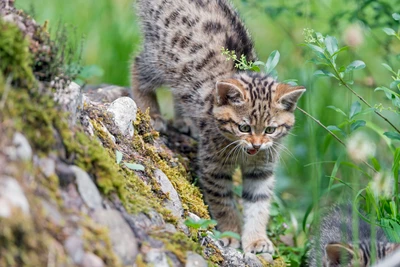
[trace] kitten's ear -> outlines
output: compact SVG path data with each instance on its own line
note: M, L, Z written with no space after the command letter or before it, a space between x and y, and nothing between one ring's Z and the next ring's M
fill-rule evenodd
M306 90L306 88L302 86L292 86L288 84L279 84L277 87L276 91L276 95L275 99L278 104L278 106L284 110L289 111L293 111L296 107L297 102L301 96Z
M216 102L218 106L226 105L231 104L229 105L239 106L244 104L246 99L246 94L245 90L239 81L232 79L228 79L226 80L218 81L216 84Z
M333 244L329 244L325 247L325 251L326 259L333 265L340 265L350 263L353 258L354 258L355 254L354 250L353 250L352 246L345 244L335 243L331 243Z

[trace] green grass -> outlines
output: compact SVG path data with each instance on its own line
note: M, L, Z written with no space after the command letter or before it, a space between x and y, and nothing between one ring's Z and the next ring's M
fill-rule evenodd
M280 80L297 79L299 84L306 86L307 91L298 105L320 120L324 125L335 125L348 132L350 126L342 124L345 120L342 115L326 107L332 105L348 113L357 98L347 89L332 78L317 78L313 74L319 67L307 61L315 57L312 51L301 45L304 41L303 28L311 28L325 35L336 36L341 47L358 41L357 46L352 47L337 58L337 65L346 65L357 59L366 63L366 68L353 73L354 84L350 86L373 105L381 103L386 107L391 106L383 92L373 92L377 86L390 86L392 75L380 63L387 63L397 70L400 66L400 42L383 31L383 27L398 29L399 25L391 16L397 7L395 0L377 1L340 0L336 1L323 0L319 1L245 0L235 2L253 36L260 59L264 61L273 50L280 50L280 62L277 68ZM314 216L309 216L307 221L303 221L308 209L318 204L327 205L340 199L343 193L355 197L358 189L366 188L367 184L374 179L372 174L364 164L356 162L351 158L344 147L336 141L320 126L300 112L296 111L297 125L285 143L292 155L283 152L281 162L277 174L277 193L281 202L279 206L288 219L292 215L292 220L287 219L290 232L294 234L297 245L301 247L307 239L308 225ZM82 60L83 66L96 65L104 70L104 76L89 80L93 83L109 83L129 86L129 64L131 55L136 53L140 46L140 34L131 0L17 0L17 6L26 10L33 10L35 17L40 24L49 19L53 34L59 21L68 24L75 43L84 38ZM383 132L390 130L390 126L372 112L359 116L359 120L365 120L367 125L354 131L364 133L376 147L375 157L382 169L391 171L393 160L393 153L399 142L390 140L383 136ZM398 127L400 126L399 114L385 110L381 112ZM337 133L344 141L348 138ZM370 158L366 160L373 165Z

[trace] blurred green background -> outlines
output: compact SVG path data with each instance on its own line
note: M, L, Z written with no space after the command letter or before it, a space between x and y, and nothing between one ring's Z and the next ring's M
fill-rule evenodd
M336 37L340 46L349 46L349 50L337 58L337 63L346 65L357 59L364 61L367 67L354 73L352 88L374 105L382 102L385 107L390 104L382 92L373 92L377 86L390 86L391 74L380 63L387 63L397 70L399 65L400 42L386 34L382 29L387 26L398 30L398 23L390 16L400 7L400 1L334 0L305 1L301 0L236 0L234 2L253 36L260 59L265 61L273 50L279 50L281 55L277 69L280 80L297 79L298 83L307 87L307 91L298 105L320 120L324 125L335 125L340 127L345 118L327 106L333 105L348 113L353 102L357 99L334 79L318 78L312 75L318 67L308 61L314 57L308 49L300 44L304 42L303 29L307 28ZM95 65L104 70L103 76L90 79L90 83L106 83L129 86L129 67L130 59L140 48L141 36L135 16L132 0L16 0L16 6L28 11L41 23L48 19L52 34L60 21L68 26L71 39L78 43L83 37L82 66ZM352 160L348 152L323 129L303 114L296 110L297 125L285 143L290 152L282 152L281 163L278 168L277 194L282 201L281 205L292 218L290 225L294 234L300 236L302 220L307 209L318 203L331 203L331 199L321 198L330 181L337 187L330 194L334 200L349 188L336 180L331 180L332 172L343 181L365 187L370 178L356 168L367 171L364 164ZM382 137L379 133L389 129L389 125L372 113L360 116L368 124L356 131L365 133L361 138L361 143L369 140L376 147L374 156L382 166L390 169L392 162L390 150L391 141ZM396 125L400 125L399 114L384 109L383 114L393 121ZM353 153L358 153L361 147L354 146ZM344 141L347 137L337 133Z

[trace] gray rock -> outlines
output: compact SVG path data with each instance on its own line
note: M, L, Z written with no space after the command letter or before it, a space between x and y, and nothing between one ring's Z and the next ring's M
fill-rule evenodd
M84 267L104 267L105 265L102 259L100 258L96 255L92 253L85 253L85 256L84 254L82 262L81 266Z
M67 164L61 161L57 161L55 169L55 171L59 179L59 182L61 187L65 187L72 183L74 183L76 179L75 174L70 165Z
M28 201L22 189L17 181L13 178L6 176L2 176L4 177L0 177L0 217L9 218L12 214L12 209L19 208L24 214L29 215L30 210Z
M113 114L115 124L116 124L120 131L123 135L127 135L132 137L134 133L133 124L132 124L136 119L137 107L135 102L131 98L127 97L121 97L112 102L107 111Z
M36 163L39 167L40 169L46 177L49 177L55 174L56 174L56 164L54 159L50 158L38 158L36 161Z
M32 149L28 141L24 135L18 132L16 132L13 137L12 146L6 148L5 151L8 156L11 160L15 160L30 161L32 158Z
M161 214L160 214L153 210L152 210L146 213L143 213L133 214L129 216L134 220L136 226L147 232L152 230L155 228L162 228L165 226L165 222Z
M131 229L127 223L123 218L119 212L115 210L96 210L93 216L95 220L100 224L108 227L113 249L122 261L124 265L132 265L135 261L136 257L138 253L138 244L136 239Z
M206 261L203 257L198 254L194 252L188 251L187 254L187 261L185 266L188 267L207 267L208 265Z
M69 112L69 125L74 126L78 117L78 112L82 109L83 103L81 88L79 85L71 81L66 87L64 84L61 86L55 86L57 89L54 95L54 100L59 104L63 111ZM58 83L64 80L56 78L52 83Z
M167 257L166 253L161 251L157 249L151 249L146 253L145 260L149 265L160 267L169 267L168 260L167 262Z
M85 255L83 243L82 239L79 237L74 235L67 238L64 243L64 246L68 254L75 264L81 264Z
M245 253L244 255L244 259L247 266L252 267L262 267L264 266L261 262L256 255L257 254L249 253ZM272 259L272 256L271 257Z
M50 203L45 200L41 200L42 206L46 217L50 218L52 222L56 224L57 225L62 225L64 221L64 219L60 212L58 210L54 205Z
M167 223L166 225L165 223L165 229L164 227L165 231L166 231L170 233L176 233L177 231L176 227L172 224L171 223Z
M177 192L168 178L161 170L157 169L158 170L155 170L154 174L160 186L162 191L169 196L169 199L165 200L164 203L165 207L171 211L173 215L177 217L177 218L181 218L183 213L183 209L181 201Z
M113 85L103 84L99 85L87 85L83 88L84 92L84 96L88 99L88 101L95 103L110 103L121 97L127 97L131 95L131 89L128 87L121 87Z
M208 236L204 237L201 241L201 244L206 247L205 249L205 253L208 257L209 256L213 255L214 251L209 248L212 247L217 248L221 253L224 259L224 263L220 266L227 267L233 267L231 266L240 267L245 267L247 263L248 264L245 260L244 256L242 253L235 249L230 247L226 247L222 246L220 242L215 240L216 239L211 238L211 232L207 232ZM257 258L254 262L260 262ZM211 246L206 245L211 244Z
M98 189L88 174L80 168L76 166L72 166L70 167L75 174L77 187L80 194L82 198L88 207L92 209L102 209L102 199Z

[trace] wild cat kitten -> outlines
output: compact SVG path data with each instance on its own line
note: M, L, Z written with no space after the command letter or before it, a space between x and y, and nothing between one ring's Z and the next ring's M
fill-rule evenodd
M364 267L371 266L371 225L360 218L358 227L359 229L358 234L359 236L358 249L353 242L352 217L352 206L349 204L347 205L336 206L323 217L320 228L319 233L314 236L311 242L311 246L308 257L308 262L310 267L314 267L321 266L325 267L354 266ZM382 260L400 248L400 244L390 243L387 239L382 229L376 226L376 241L373 242L376 247L376 260ZM397 264L385 267L400 267L400 259L398 259ZM319 239L319 244L316 243Z
M235 52L237 56L245 55L248 60L255 61L256 57L251 38L236 12L227 0L137 0L137 7L144 36L143 51L135 58L132 68L132 82L134 97L138 105L143 109L150 107L150 113L156 125L163 126L154 91L158 86L165 85L171 88L179 114L175 117L185 116L193 121L199 133L199 146L200 179L203 192L211 214L218 222L219 230L241 233L242 248L246 252L256 253L261 252L273 253L273 246L266 234L266 228L269 217L269 208L275 180L273 170L281 140L293 126L295 119L293 113L299 98L306 89L302 87L295 87L277 82L272 78L262 74L238 71L221 53L222 47ZM241 168L243 179L244 226L234 205L232 187L232 175L237 166ZM224 244L239 248L240 242L234 239L226 239Z

